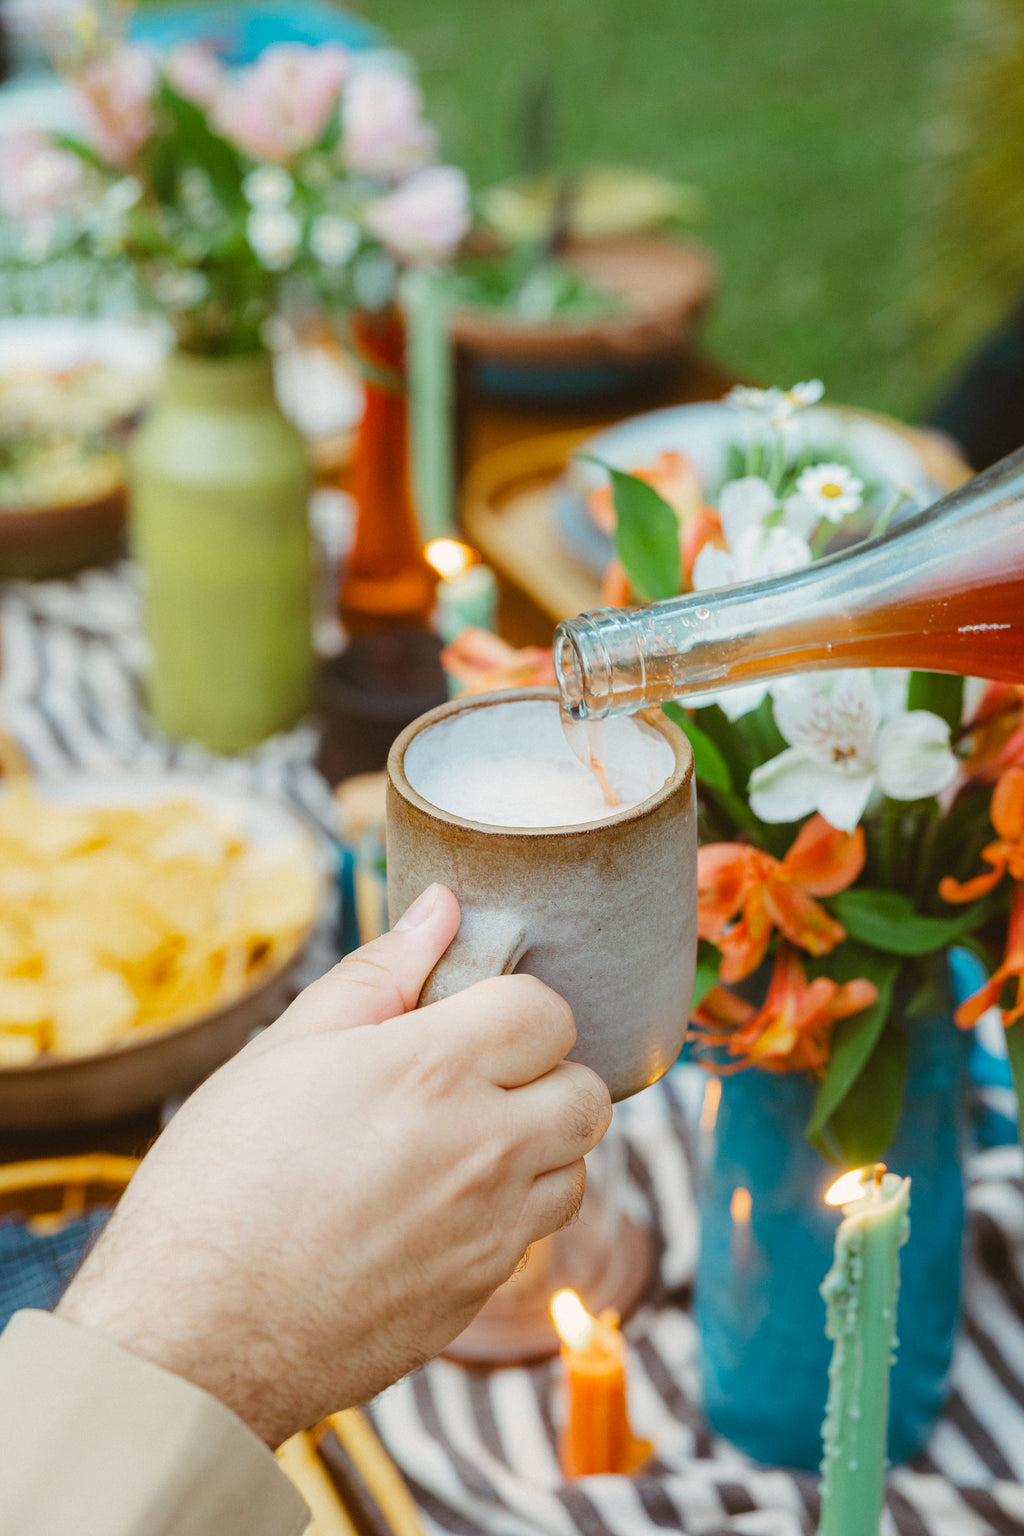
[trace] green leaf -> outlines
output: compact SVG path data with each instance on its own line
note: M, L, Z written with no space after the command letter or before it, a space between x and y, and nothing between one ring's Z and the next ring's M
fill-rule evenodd
M899 961L865 953L857 946L843 945L829 957L829 963L818 968L821 973L841 982L861 976L871 980L879 990L875 1002L859 1013L841 1021L835 1026L827 1069L819 1087L806 1132L808 1139L817 1140L823 1133L829 1121L849 1094L863 1071L880 1037L890 1010L893 986L899 970Z
M634 476L615 469L599 460L589 459L609 472L617 517L616 540L617 552L636 592L646 602L678 595L680 582L679 524L673 509L650 485Z
M54 146L74 155L93 168L109 177L112 173L111 168L91 147L74 135L63 132L55 132L49 135Z
M844 892L830 899L826 904L851 937L889 954L911 956L928 954L960 939L978 927L991 914L987 904L975 903L951 918L926 917L917 913L908 897L890 890L859 888Z
M180 143L180 154L174 154L174 160L194 165L205 171L216 195L227 207L236 207L244 202L241 187L243 173L240 155L227 141L213 132L201 110L173 89L165 79L161 79L158 95L160 105L170 118Z
M708 941L702 940L698 943L697 960L691 1006L691 1013L697 1008L712 988L718 984L721 956L715 947Z
M829 1135L839 1159L848 1166L861 1166L878 1160L885 1152L895 1135L903 1108L907 1071L907 1040L904 1030L892 1027L883 1031L866 1065L829 1122Z
M663 713L685 733L693 750L695 772L700 783L710 789L730 793L735 791L729 767L724 757L710 737L695 724L678 704L670 702L662 706Z
M908 693L908 710L925 710L937 715L948 723L951 730L957 729L961 722L963 702L963 678L946 674L914 671L911 675Z
M690 719L679 705L670 702L662 705L664 714L682 730L689 740L694 756L694 770L699 786L713 795L717 802L737 826L760 835L760 824L743 797L735 792L729 767L723 755L713 741Z

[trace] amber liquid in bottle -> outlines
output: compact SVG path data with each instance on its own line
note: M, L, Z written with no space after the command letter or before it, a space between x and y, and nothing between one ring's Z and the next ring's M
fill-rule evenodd
M555 662L564 710L576 720L598 719L674 699L697 703L702 693L808 670L854 667L905 667L1024 683L1024 450L1019 451L883 536L786 575L627 609L602 609L559 626L555 639Z

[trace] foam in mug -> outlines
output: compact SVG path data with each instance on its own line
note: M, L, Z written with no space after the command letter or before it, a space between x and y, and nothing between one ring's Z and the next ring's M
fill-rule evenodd
M405 753L403 767L410 786L427 801L442 810L468 820L509 827L535 827L577 825L600 820L641 803L657 791L674 772L675 756L666 738L645 724L625 716L603 721L597 749L613 799L610 803L596 774L576 757L565 737L557 702L542 699L500 702L461 711L416 734Z

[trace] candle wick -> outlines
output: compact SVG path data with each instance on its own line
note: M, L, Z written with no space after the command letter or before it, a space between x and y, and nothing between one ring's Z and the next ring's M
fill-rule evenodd
M874 1165L873 1174L875 1187L880 1189L882 1184L883 1177L887 1170L886 1164L879 1162Z

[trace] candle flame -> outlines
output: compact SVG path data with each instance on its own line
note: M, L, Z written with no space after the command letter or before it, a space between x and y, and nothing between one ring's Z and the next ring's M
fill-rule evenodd
M596 1321L587 1310L576 1292L570 1289L561 1289L553 1295L550 1302L550 1312L556 1329L562 1341L571 1349L584 1349L591 1342Z
M849 1171L834 1182L826 1192L824 1197L827 1204L834 1206L840 1206L862 1196L865 1191L865 1184L872 1176L874 1171L873 1167L864 1167Z
M730 1215L734 1223L738 1225L746 1225L750 1221L752 1209L752 1197L750 1191L742 1186L738 1186L733 1191L730 1202Z
M479 560L476 551L463 542L448 537L440 537L429 541L425 547L424 554L427 561L442 578L449 579L461 575Z

